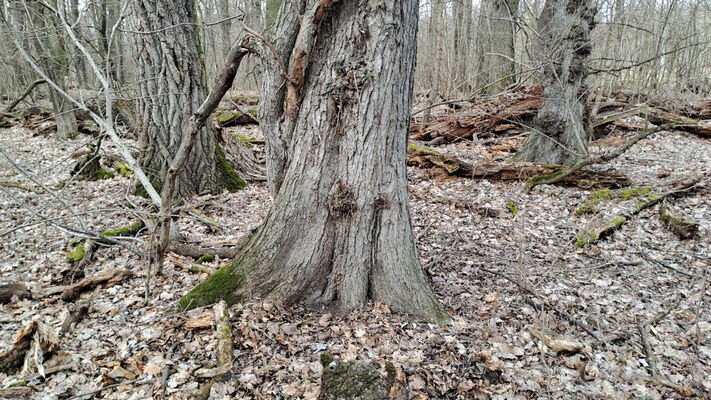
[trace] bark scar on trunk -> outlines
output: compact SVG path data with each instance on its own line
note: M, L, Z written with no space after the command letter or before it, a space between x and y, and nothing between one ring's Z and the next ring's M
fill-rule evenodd
M356 211L357 207L353 191L343 180L338 180L333 186L330 192L328 202L330 213L336 218L344 218Z

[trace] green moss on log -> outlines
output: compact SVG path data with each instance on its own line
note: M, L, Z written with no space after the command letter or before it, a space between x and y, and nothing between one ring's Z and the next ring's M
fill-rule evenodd
M518 208L516 204L512 201L509 201L507 204L507 208L511 213L513 216L517 216L518 214Z
M71 263L77 262L82 260L86 254L84 244L84 242L79 242L74 244L75 247L71 248L70 246L70 250L66 252L67 261Z
M205 254L198 258L197 263L201 264L204 263L208 263L214 261L214 255L210 254Z
M115 230L108 230L103 232L103 235L108 237L123 236L131 236L137 233L145 226L143 220L138 220L127 227L123 227Z
M114 169L121 175L125 177L131 177L133 174L133 170L129 165L122 163L118 162L114 164Z
M617 201L625 201L629 200L633 198L640 197L646 195L651 192L651 187L638 187L636 188L632 188L626 189L620 192L617 196Z
M580 216L584 214L596 213L597 211L596 206L602 202L613 198L612 191L608 189L604 189L592 193L586 202L577 209L574 213L575 216Z
M544 184L558 177L564 173L565 168L562 169L547 175L539 175L531 177L525 182L530 185L535 185Z
M218 186L231 192L235 192L244 188L247 186L246 181L239 176L226 158L223 150L220 146L216 146L216 167L218 178Z
M237 303L243 299L243 296L236 293L239 288L244 284L245 279L244 275L236 270L236 263L231 263L221 268L209 277L200 283L192 290L181 298L178 303L180 311L183 311L213 304L222 299L229 305Z
M682 218L677 217L666 211L663 211L660 215L660 220L664 226L677 236L681 240L691 239L697 235L699 227L698 223L692 221L688 221Z

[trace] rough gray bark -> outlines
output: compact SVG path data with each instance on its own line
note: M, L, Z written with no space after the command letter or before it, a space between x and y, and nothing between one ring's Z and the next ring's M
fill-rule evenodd
M272 75L263 74L261 99L275 99L281 110L286 95L287 103L281 122L273 115L261 114L262 125L269 120L265 133L271 142L282 143L283 169L276 185L274 203L265 220L234 261L200 284L180 301L183 308L205 305L221 298L233 303L252 295L294 302L330 305L341 310L352 310L372 299L432 321L445 321L448 317L438 302L419 263L410 220L405 161L414 72L418 5L417 0L404 0L339 2L328 7L324 17L318 1L309 0L302 12L304 22L298 30L298 40L282 35L282 41L294 43L291 47L277 43L279 50L290 54L288 93L281 92L280 85L267 85L264 80ZM281 12L276 26L288 29L293 13ZM273 55L267 52L265 62L273 62ZM322 24L309 27L310 22L320 20Z
M189 117L195 113L207 94L202 58L195 3L177 0L136 0L132 4L135 29L147 33L134 36L137 71L140 78L140 104L142 128L139 134L142 152L140 162L155 187L161 188L171 161L179 148ZM174 193L175 198L189 196L194 193L215 192L222 183L230 189L229 182L218 182L219 172L217 162L216 132L209 124L205 124L200 131L183 169L177 178Z
M518 11L519 0L482 0L480 7L477 40L477 52L478 56L477 65L477 87L487 94L495 94L504 90L515 81L515 68L514 33L515 25L514 20Z
M585 79L588 73L587 62L591 47L590 40L590 32L593 28L596 9L590 0L547 0L539 20L539 32L541 39L538 52L542 58L544 71L543 82L543 103L534 122L534 131L516 156L518 160L541 162L552 164L572 164L588 156L587 142L589 134L588 113L585 107L586 90Z

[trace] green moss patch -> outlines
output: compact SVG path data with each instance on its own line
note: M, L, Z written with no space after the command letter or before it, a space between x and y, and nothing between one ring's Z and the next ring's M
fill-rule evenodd
M597 213L598 211L596 207L599 204L604 201L610 200L613 198L613 194L611 190L607 189L603 189L592 193L586 202L577 209L574 213L575 216L580 216L586 214Z
M125 177L129 177L133 175L133 169L128 165L123 163L117 162L113 166L116 171L121 175Z
M70 250L66 252L67 261L71 263L81 261L84 257L86 253L85 251L84 242L78 242L70 246Z
M240 177L225 157L224 151L220 146L216 146L216 165L218 182L218 186L231 192L235 192L244 188L247 186L246 181Z
M197 263L201 264L204 263L208 263L214 261L214 257L215 258L212 254L205 254L198 258Z
M507 208L511 213L513 216L517 216L518 214L518 208L516 204L512 201L509 201L507 204Z
M638 187L636 188L632 188L626 189L617 194L617 201L625 201L634 198L646 195L651 192L651 187Z
M129 226L120 228L115 230L108 230L103 232L103 235L108 237L123 236L132 236L138 233L145 225L142 220L138 220Z
M234 304L242 300L243 296L235 293L244 284L245 278L243 274L236 272L236 265L234 262L221 268L209 277L200 283L192 290L181 298L178 303L180 311L183 311L213 304L222 299L224 299L228 305Z

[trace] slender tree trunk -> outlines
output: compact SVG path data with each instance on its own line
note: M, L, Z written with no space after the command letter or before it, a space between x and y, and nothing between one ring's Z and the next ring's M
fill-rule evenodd
M234 261L203 282L181 300L181 307L201 306L223 298L233 303L252 295L294 302L331 305L340 310L349 310L362 306L370 299L382 302L432 321L443 321L448 318L436 299L419 262L410 221L405 161L416 49L418 0L383 0L376 2L362 0L332 4L317 32L303 80L290 83L289 94L297 90L298 102L288 95L286 110L278 127L265 130L270 135L277 135L285 145L283 175L276 186L274 203L265 220ZM280 36L286 45L276 42L279 49L294 47L288 33L294 18L283 12L277 25L285 29ZM302 12L305 25L314 17L314 13ZM314 10L319 1L310 0L305 10ZM283 92L261 92L263 100ZM290 62L292 77L298 76L297 64ZM283 95L276 102L284 105Z
M571 164L588 156L587 141L589 136L588 111L585 106L587 87L584 82L588 72L587 61L591 49L590 32L594 25L594 18L596 11L590 0L547 0L539 20L539 33L542 37L538 52L542 57L544 71L543 84L543 104L534 122L535 129L515 158L522 160L541 162L552 164Z
M161 188L170 162L176 153L189 117L195 112L206 97L206 81L202 58L202 48L196 23L197 17L194 3L178 0L135 0L133 4L136 28L148 33L134 36L138 73L140 77L140 103L142 130L140 134L142 153L140 162L155 187ZM195 193L216 192L220 186L233 190L241 188L244 183L224 159L224 155L217 146L216 131L207 123L201 130L184 167L177 179L174 193L175 197L186 197Z
M477 45L478 62L477 66L478 88L482 88L485 94L495 94L504 90L516 80L515 72L514 19L518 13L519 0L483 0L480 6Z

